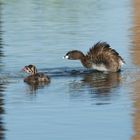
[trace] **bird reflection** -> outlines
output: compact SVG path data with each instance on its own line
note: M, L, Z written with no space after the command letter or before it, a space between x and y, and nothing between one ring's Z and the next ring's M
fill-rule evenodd
M28 88L28 93L32 94L36 94L37 90L42 89L46 86L48 86L50 84L43 82L36 84L27 84Z
M120 80L120 73L106 73L108 74L100 73L96 73L94 74L90 74L86 75L82 81L86 84L88 84L91 88L92 90L92 88L95 89L95 93L100 94L104 94L108 93L113 89L119 86Z
M119 72L117 73L107 73L97 72L94 72L86 74L82 77L82 80L78 81L76 80L71 82L69 86L70 86L70 92L72 96L76 96L74 95L77 91L77 93L81 94L86 92L87 94L87 92L92 95L94 95L90 97L99 98L109 99L107 98L111 96L112 96L114 92L115 89L118 89L119 86L121 81L121 76Z

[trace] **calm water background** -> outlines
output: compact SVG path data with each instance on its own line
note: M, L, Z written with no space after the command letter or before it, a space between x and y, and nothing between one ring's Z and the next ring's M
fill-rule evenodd
M32 0L0 0L0 77L0 139L13 140L32 140L44 139L55 140L116 140L130 140L134 133L133 126L133 98L132 94L134 89L130 84L140 77L136 74L140 70L131 62L131 43L132 11L132 4L130 0L118 0L116 1L108 0L42 0L38 1ZM81 50L86 53L91 46L98 41L106 41L123 56L127 63L123 68L121 73L105 74L86 70L81 66L80 62L61 59L68 50L77 49ZM22 81L25 76L21 71L24 66L31 63L35 64L39 70L44 72L51 76L51 83L46 86L29 86Z

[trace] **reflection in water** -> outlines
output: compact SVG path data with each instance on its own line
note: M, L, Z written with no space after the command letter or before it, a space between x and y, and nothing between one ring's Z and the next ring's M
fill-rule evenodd
M27 84L28 86L28 90L29 92L28 93L32 94L36 94L37 90L40 89L45 88L43 87L48 86L48 83L47 83L41 82L43 83L35 84Z
M3 94L4 88L5 88L3 83L0 83L0 140L3 140L5 136L4 133L5 130L3 122L3 118L4 110L3 106L4 106ZM3 50L2 51L3 47L3 43L2 32L3 34L2 29L2 17L1 12L2 8L2 4L0 1L0 72L2 69L2 64Z
M85 76L83 80L84 83L89 84L90 87L93 88L97 89L95 93L100 94L104 94L109 93L112 88L114 88L118 87L120 81L120 77L119 73L110 73L106 74L102 73L97 73L93 74L90 74Z
M5 128L4 127L3 120L3 116L2 116L4 113L4 107L3 109L4 102L3 97L4 85L2 84L0 84L0 140L3 140L5 136L4 135Z
M134 90L135 88L134 95L134 99L133 97L134 101L134 105L133 105L135 109L135 111L133 117L134 120L133 121L134 135L132 139L135 140L140 140L140 80L136 80L133 84L134 84Z
M133 59L133 63L139 66L140 66L140 56L139 58L140 54L140 50L139 46L140 42L140 9L139 11L140 5L140 1L138 0L134 0L134 11L133 9L134 13L134 18L133 16L134 20L133 31L134 32L133 35L134 35L133 38L133 46L132 50L133 54L132 52L133 56L132 54Z
M76 70L71 69L73 68L65 67L61 67L63 68L58 68L42 69L45 74L47 71L47 75L49 75L52 79L58 77L70 78L73 77L82 77L82 80L75 81L75 80L71 82L69 86L70 86L70 92L76 93L74 92L80 92L82 88L83 91L85 87L86 91L88 88L88 93L90 93L94 95L101 96L106 96L108 95L118 87L121 81L121 74L120 72L116 73L107 73L99 72L94 70L90 70L82 68L78 68L77 66ZM31 93L35 93L36 91L37 90L49 85L49 84L44 83L40 83L38 84L27 84Z
M4 69L14 73L28 63L34 62L39 68L52 67L50 68L69 66L74 68L78 64L73 62L69 64L61 59L66 50L75 47L86 52L88 46L100 39L105 41L109 41L118 50L122 51L122 54L125 55L123 45L125 45L126 26L128 28L126 8L128 0L119 1L91 0L63 1L65 0L42 0L38 1L32 0L21 0L17 1L13 0L1 0L5 3L3 8L3 28L4 32L3 41L9 45L4 45L4 49L6 56L2 60L5 66ZM26 139L27 137L30 139L56 139L57 136L60 140L67 139L84 139L86 135L88 140L93 138L98 139L105 139L116 137L113 139L122 139L131 133L130 131L125 133L125 129L128 125L121 124L123 120L128 120L127 110L122 113L122 108L126 109L122 104L121 99L117 105L113 103L105 108L100 109L95 107L96 111L92 110L92 105L87 108L81 101L76 104L72 101L68 99L69 95L65 94L67 91L67 82L72 81L70 89L73 97L77 91L81 97L82 93L89 93L84 95L88 96L85 100L89 99L88 104L91 104L90 100L94 98L101 100L108 100L116 94L115 90L119 89L119 85L120 81L113 76L100 73L85 74L75 75L76 71L73 71L73 75L67 75L67 72L61 77L57 79L56 76L61 76L61 72L56 75L52 75L52 82L49 88L45 86L45 88L40 90L41 86L27 85L30 91L38 93L37 99L29 101L27 98L36 94L29 94L25 95L25 86L21 83L11 84L5 92L6 96L6 109L8 113L5 116L7 129L6 133L6 137L10 139ZM49 93L46 97L40 93ZM123 136L118 138L117 132ZM83 129L87 127L91 129ZM108 131L104 131L105 127ZM79 63L78 66L82 67Z
M84 75L83 79L80 82L74 81L70 84L70 89L73 96L75 93L75 91L81 93L86 91L87 92L91 94L93 98L97 98L105 100L109 100L112 95L113 95L113 91L116 89L118 89L118 87L121 81L120 73L107 73L97 72L93 72L93 73Z
M133 16L134 20L133 31L134 32L133 35L133 44L132 53L133 51L132 55L134 64L137 64L135 65L140 66L140 9L139 11L140 7L140 1L138 0L133 0L134 8L134 18ZM140 140L140 80L136 80L138 81L134 82L134 105L135 111L133 116L134 116L133 124L134 130L134 135L132 139L135 140Z
M2 58L4 55L3 56L3 52L2 48L3 50L3 45L2 32L3 32L2 29L2 21L1 16L2 18L1 11L2 7L1 9L2 5L0 2L0 67L2 64ZM0 69L1 71L1 66Z

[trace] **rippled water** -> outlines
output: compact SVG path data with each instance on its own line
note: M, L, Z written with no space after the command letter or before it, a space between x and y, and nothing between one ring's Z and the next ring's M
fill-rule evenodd
M132 21L131 17L132 13L132 5L130 0L119 0L115 1L109 0L108 1L102 0L43 0L38 1L32 0L0 0L0 63L0 138L12 140L18 139L23 140L33 139L68 140L129 140L132 136L134 132L132 118L133 109L132 98L133 88L130 83L135 81L138 76L139 69L132 64L130 51L131 43L131 34ZM84 69L80 63L76 61L70 61L61 59L68 50L77 49L86 52L96 41L106 41L123 56L127 63L120 73L112 73L108 74ZM35 64L38 68L38 70L47 73L51 78L51 83L48 85L30 86L23 82L23 78L26 76L21 70L26 64Z

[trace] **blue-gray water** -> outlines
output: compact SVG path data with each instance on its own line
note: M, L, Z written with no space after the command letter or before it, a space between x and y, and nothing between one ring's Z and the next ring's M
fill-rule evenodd
M32 0L0 0L0 77L0 138L8 140L36 140L40 139L57 140L130 140L134 133L132 116L133 110L133 101L132 97L133 89L131 82L135 81L135 76L139 69L135 70L135 67L132 63L130 50L131 46L132 9L132 5L130 0L61 0L42 0L38 1ZM77 61L70 61L62 59L66 52L73 49L78 49L86 53L91 46L98 41L106 41L123 56L126 62L127 62L120 73L105 74L94 71L88 71ZM35 64L38 68L38 70L47 73L51 78L51 84L43 86L30 86L23 82L23 78L27 76L21 70L26 64Z

